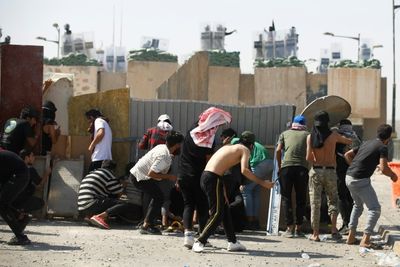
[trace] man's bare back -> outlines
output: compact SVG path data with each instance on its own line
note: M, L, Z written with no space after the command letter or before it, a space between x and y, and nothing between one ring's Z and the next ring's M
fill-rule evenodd
M308 161L317 166L331 166L336 167L336 154L335 156L336 143L351 144L352 140L342 136L336 132L332 132L324 142L323 146L320 148L313 148L311 144L311 133L307 138L307 155L306 157Z
M247 163L250 157L250 152L248 148L241 144L237 144L235 145L227 145L220 148L210 159L205 167L205 171L210 171L217 174L221 176L230 168L236 165L241 161L242 155L247 158Z
M269 181L260 179L266 177L258 177L253 174L248 167L250 155L250 151L247 147L242 144L236 144L234 145L227 145L220 148L210 159L205 167L204 171L209 171L221 176L229 169L239 163L241 164L241 171L244 176L262 186L268 189L273 187L274 183Z

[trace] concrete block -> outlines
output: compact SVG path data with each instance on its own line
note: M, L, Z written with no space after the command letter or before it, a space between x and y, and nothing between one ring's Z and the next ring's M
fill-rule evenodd
M53 170L48 201L48 207L47 211L49 217L72 217L76 218L78 216L77 201L78 193L83 174L84 162L83 158L76 160L59 160L54 162Z

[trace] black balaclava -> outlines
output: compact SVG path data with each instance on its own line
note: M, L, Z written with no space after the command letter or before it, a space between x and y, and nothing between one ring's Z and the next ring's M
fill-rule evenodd
M311 137L312 147L315 148L319 148L323 147L325 141L331 133L331 131L328 125L329 121L329 114L325 111L320 111L315 114L314 119L314 125L311 133Z

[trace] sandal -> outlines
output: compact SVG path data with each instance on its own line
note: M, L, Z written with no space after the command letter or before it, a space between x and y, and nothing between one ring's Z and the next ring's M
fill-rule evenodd
M337 240L341 240L342 239L342 235L340 233L336 232L331 234L332 239Z

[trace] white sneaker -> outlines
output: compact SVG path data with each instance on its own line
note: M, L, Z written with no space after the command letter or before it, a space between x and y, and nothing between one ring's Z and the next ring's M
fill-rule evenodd
M238 241L235 242L237 243L228 242L228 245L227 250L230 251L245 251L246 249L247 248Z
M184 237L184 246L188 248L189 249L191 249L194 243L194 241L193 232L185 232Z
M197 252L195 253L199 253L203 251L204 251L204 244L203 244L199 241L197 239L196 243L195 241L192 247L192 251Z

